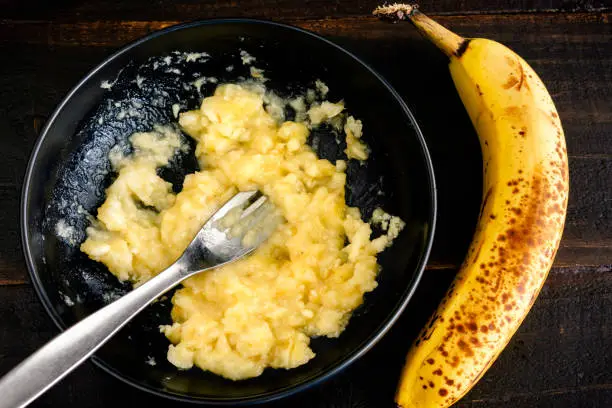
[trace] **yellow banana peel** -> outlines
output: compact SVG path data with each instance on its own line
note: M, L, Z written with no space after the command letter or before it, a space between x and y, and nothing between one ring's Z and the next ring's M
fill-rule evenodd
M492 364L507 344L533 305L552 265L561 237L565 220L569 186L567 153L564 135L558 113L544 84L534 71L520 56L500 43L486 39L465 39L446 29L411 6L397 4L378 8L373 14L411 21L424 35L449 56L451 76L479 137L483 158L484 185L480 216L469 251L455 279L438 308L409 351L397 390L396 401L400 407L450 407L469 391Z

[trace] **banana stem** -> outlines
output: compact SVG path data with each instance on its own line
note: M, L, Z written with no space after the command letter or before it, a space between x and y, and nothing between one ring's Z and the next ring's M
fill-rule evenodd
M422 34L432 42L448 56L451 57L453 56L460 57L467 45L467 40L464 38L447 29L435 21L419 11L416 10L408 16L409 19Z
M447 29L418 10L418 5L399 4L397 3L392 5L379 7L374 10L373 14L381 18L397 21L408 19L422 34L444 52L448 57L460 57L467 47L469 40L462 37Z

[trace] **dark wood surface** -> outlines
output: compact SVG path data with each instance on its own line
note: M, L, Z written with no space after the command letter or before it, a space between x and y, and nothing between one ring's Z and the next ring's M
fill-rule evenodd
M404 354L419 327L433 310L452 279L470 241L480 202L480 161L477 140L451 82L444 58L408 25L388 25L369 16L377 0L310 0L176 1L112 0L47 2L42 0L23 2L0 0L0 152L0 363L1 375L57 333L29 284L19 241L19 194L27 160L42 124L66 92L90 69L123 44L162 27L193 19L235 16L265 18L295 24L327 36L367 60L393 84L414 111L431 148L439 186L440 211L434 251L415 299L390 333L370 353L339 376L321 386L270 406L281 407L393 407L392 398ZM608 0L429 0L421 3L422 9L462 35L487 37L503 42L521 54L544 79L557 105L566 133L570 163L571 190L565 234L553 269L529 316L497 362L458 406L465 407L612 407L612 2ZM139 406L156 403L157 399L122 384L87 362L34 404L38 407L78 407Z

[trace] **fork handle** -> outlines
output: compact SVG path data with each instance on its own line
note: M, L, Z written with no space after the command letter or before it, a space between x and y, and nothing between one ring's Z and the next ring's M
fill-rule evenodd
M0 408L19 408L27 405L60 380L91 355L130 320L150 303L184 279L187 275L183 266L178 261L164 271L122 297L92 314L71 327L50 341L0 379Z

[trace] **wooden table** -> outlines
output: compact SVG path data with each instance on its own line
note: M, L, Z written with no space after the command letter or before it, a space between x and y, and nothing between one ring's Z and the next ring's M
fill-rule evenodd
M393 25L377 21L369 15L378 0L301 0L242 1L168 0L22 1L0 0L0 195L0 373L4 373L58 332L38 301L29 282L21 250L18 221L19 194L28 156L43 122L67 91L91 68L118 47L151 31L187 20L225 16L265 18L295 24L327 36L365 58L393 84L414 111L431 148L439 186L440 211L434 251L418 293L395 328L368 355L334 379L310 391L271 405L281 407L392 407L392 397L405 352L414 335L437 304L460 264L474 229L480 201L480 155L477 139L450 80L444 57L407 24ZM426 0L420 8L461 35L487 37L501 41L520 53L544 79L556 103L566 132L570 163L571 191L565 235L546 286L525 322L494 366L458 406L465 407L612 407L612 3L608 0ZM38 407L75 407L144 406L159 400L115 380L87 362L34 404Z

